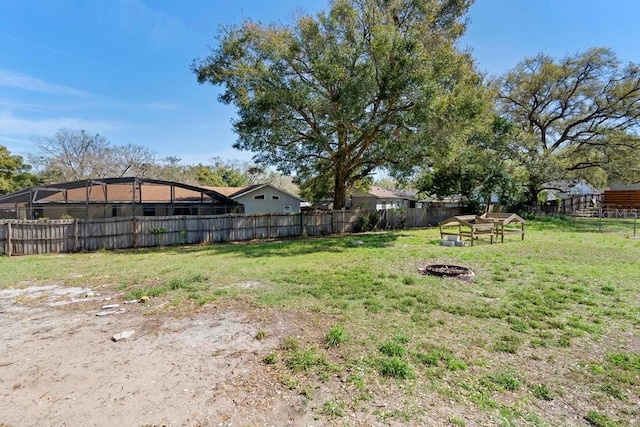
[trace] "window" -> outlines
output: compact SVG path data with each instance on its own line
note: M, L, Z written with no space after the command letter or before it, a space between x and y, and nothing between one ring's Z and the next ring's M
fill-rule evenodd
M156 210L155 205L144 205L143 208L143 216L155 216L156 214Z
M112 217L116 217L123 216L123 209L121 205L112 205Z
M272 195L272 200L279 200L279 196L275 195Z
M265 195L263 194L259 195L257 195L253 198L256 200L263 200L265 199Z
M197 215L197 208L188 206L176 206L174 209L174 215Z

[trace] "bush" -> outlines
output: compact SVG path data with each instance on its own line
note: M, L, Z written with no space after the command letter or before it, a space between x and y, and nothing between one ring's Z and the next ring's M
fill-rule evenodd
M356 222L354 228L354 232L358 233L363 232L372 231L376 229L379 221L379 216L378 212L371 212L369 213L365 213L360 216Z

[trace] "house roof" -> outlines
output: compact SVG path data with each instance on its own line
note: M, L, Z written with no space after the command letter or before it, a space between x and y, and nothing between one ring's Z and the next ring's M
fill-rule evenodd
M305 200L295 195L288 192L282 190L270 184L267 183L263 184L255 184L246 186L238 187L205 187L225 195L230 198L235 199L240 197L260 190L267 187L294 198L302 202L305 202Z
M559 192L566 193L570 193L574 192L576 187L585 187L589 189L593 193L601 193L597 189L584 179L571 179L567 180L555 181L548 182L543 184L544 189L551 190L555 190Z
M125 177L121 178L106 178L93 180L91 179L51 184L51 185L31 187L0 197L0 204L35 203L39 204L48 203L81 202L98 203L102 202L145 203L197 202L206 203L220 203L230 205L239 205L236 201L214 190L170 181L147 179L132 177Z
M416 200L417 190L391 190L376 186L372 186L365 194L373 196L380 199L395 199L412 200Z

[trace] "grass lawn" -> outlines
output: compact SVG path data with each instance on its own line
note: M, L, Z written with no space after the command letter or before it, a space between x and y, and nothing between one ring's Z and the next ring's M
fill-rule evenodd
M599 233L574 225L571 220L529 221L525 240L508 236L502 245L482 241L472 247L439 247L437 229L428 229L277 241L132 251L0 258L0 289L52 283L120 289L127 299L144 295L169 302L166 307L179 313L203 309L213 300L234 299L269 310L293 311L322 319L316 330L283 339L279 347L263 357L264 369L275 370L284 384L314 402L319 417L339 422L347 414L360 412L374 415L380 423L429 425L434 411L449 425L570 425L619 426L640 424L640 240L628 239L629 229L620 233ZM463 265L475 271L474 283L418 275L418 266L444 262ZM257 331L257 339L269 335L270 330Z

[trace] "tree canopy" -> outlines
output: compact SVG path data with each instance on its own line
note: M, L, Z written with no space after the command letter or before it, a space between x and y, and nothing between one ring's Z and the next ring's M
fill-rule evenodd
M517 204L522 196L521 184L517 176L518 163L512 161L508 147L515 135L514 125L501 117L495 116L492 122L485 127L480 127L463 143L452 149L448 155L429 167L416 179L414 184L420 192L440 198L453 195L460 195L465 206L471 212L485 211L496 196L502 205L510 206Z
M334 0L327 11L314 16L301 16L293 26L263 25L250 21L223 30L210 56L195 62L192 67L199 82L224 86L220 101L237 107L238 115L232 126L239 137L233 147L255 152L254 161L275 166L284 173L295 173L297 180L312 192L333 192L334 208L344 207L348 189L369 176L378 168L385 168L397 174L407 174L449 141L464 136L469 123L485 106L482 86L469 55L459 50L455 43L465 29L464 17L471 2L467 0Z
M148 177L150 166L155 162L155 154L145 147L132 144L117 146L113 145L104 136L97 134L93 135L84 130L72 130L63 128L57 131L53 137L43 137L35 140L39 151L31 156L32 162L41 169L41 176L46 182L65 181L71 181L90 178L118 177L129 176Z
M498 106L502 114L519 127L521 133L511 153L517 156L528 174L526 178L531 200L535 201L539 190L544 182L563 178L566 174L583 175L594 169L604 171L609 179L618 177L640 179L640 139L637 134L640 121L640 65L633 63L623 64L611 50L602 48L593 48L584 52L570 55L558 60L542 54L524 60L498 80Z
M0 146L0 195L13 192L23 188L35 185L39 180L30 172L31 166L24 163L23 158L17 155L12 155L5 146Z

